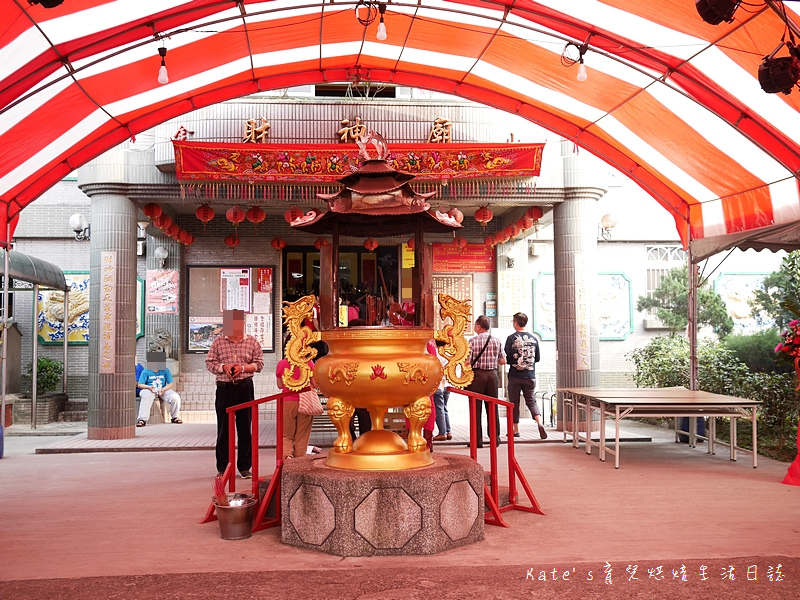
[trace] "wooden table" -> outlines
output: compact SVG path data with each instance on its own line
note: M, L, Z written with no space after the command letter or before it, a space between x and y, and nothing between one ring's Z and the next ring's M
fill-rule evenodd
M597 446L600 460L605 462L605 454L609 453L615 455L615 468L619 468L619 451L620 421L625 418L672 417L676 419L676 442L679 431L677 417L689 417L689 446L695 446L697 438L704 439L708 442L708 453L714 454L716 441L716 417L730 418L730 459L736 461L738 449L753 454L753 467L757 468L757 409L762 403L758 401L700 391L694 391L681 387L668 388L558 388L564 394L564 404L572 408L572 425L573 447L578 447L580 441L585 441L587 454L591 454L592 447ZM750 419L752 427L753 451L737 447L737 421L740 417ZM615 418L615 437L613 450L606 447L605 424L606 417ZM696 422L694 417L710 417L708 437L696 435ZM600 414L599 442L594 442L591 437L591 422L595 410ZM583 438L578 430L580 409L584 409L586 429Z

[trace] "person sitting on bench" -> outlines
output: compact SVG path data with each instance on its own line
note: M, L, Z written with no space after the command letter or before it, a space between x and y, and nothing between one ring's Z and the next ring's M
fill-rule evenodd
M152 405L157 396L170 404L171 423L179 424L183 421L179 418L180 402L180 397L174 390L174 384L171 373L166 366L166 354L162 352L147 352L147 367L140 374L137 385L140 391L140 402L139 413L136 426L141 427L145 426L149 417Z

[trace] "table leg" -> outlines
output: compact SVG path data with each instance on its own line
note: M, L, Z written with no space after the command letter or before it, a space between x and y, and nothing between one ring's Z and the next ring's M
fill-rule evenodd
M756 416L757 411L756 407L753 407L751 416L752 428L752 433L753 449L753 468L757 468L757 414Z
M736 450L737 444L737 425L738 417L730 417L730 460L735 461L737 460L737 454Z
M586 453L591 456L592 449L591 429L592 415L592 406L590 398L586 398L586 407L585 411L586 417L586 429L585 433L586 437Z
M716 425L716 417L709 417L708 447L709 454L715 454Z
M600 420L599 443L598 454L601 461L605 462L605 421L606 405L603 401L599 403L600 411Z

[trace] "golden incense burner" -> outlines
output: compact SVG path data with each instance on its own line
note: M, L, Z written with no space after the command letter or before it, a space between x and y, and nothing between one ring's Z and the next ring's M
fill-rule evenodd
M452 384L462 388L472 382L472 369L466 362L469 347L463 335L469 316L469 301L461 302L443 294L439 297L442 318L451 318L453 323L438 330L415 327L351 327L322 332L321 338L329 345L329 353L314 365L313 376L319 388L328 398L328 415L339 433L324 464L332 467L359 470L383 470L406 469L431 465L433 461L422 434L422 427L429 418L431 409L430 398L444 375L440 360L426 351L427 344L433 338L445 342L438 350L447 360L444 372ZM307 386L313 373L306 364L317 352L308 345L320 339L320 334L300 325L304 319L311 317L314 296L307 296L295 302L284 302L284 321L292 336L286 348L286 358L302 372L300 381L284 376L284 384L294 390ZM387 410L401 406L410 424L407 443L395 432L383 428ZM355 408L367 408L372 419L373 429L360 436L354 443L349 430L349 424Z

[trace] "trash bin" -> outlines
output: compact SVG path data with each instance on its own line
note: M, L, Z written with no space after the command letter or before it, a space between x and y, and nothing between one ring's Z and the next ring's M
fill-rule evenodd
M216 510L222 539L229 540L245 539L251 537L256 505L256 501L253 495L248 493L226 493L230 506L219 506L215 497L213 500Z
M704 436L706 435L705 420L703 417L697 417L696 434ZM689 430L689 417L681 417L679 420L679 429L688 432ZM686 434L679 434L678 437L680 443L688 443L690 437Z

